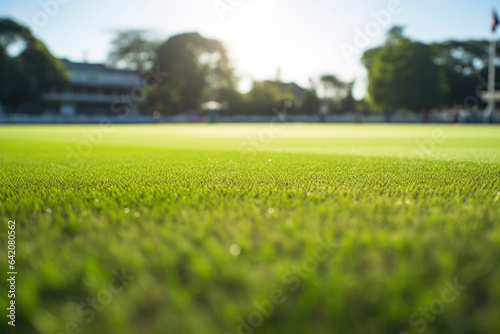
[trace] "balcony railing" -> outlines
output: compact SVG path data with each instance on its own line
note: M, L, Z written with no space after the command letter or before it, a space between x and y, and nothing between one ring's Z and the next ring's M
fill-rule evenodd
M108 95L100 93L93 94L91 93L86 93L64 92L50 92L42 95L43 99L47 101L58 102L84 102L107 103L111 103L122 100L122 94L114 94ZM143 101L138 101L131 99L135 102L145 102Z

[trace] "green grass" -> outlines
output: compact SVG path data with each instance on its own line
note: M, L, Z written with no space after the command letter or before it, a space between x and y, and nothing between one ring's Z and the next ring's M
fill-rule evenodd
M104 133L96 126L0 126L0 200L2 272L6 272L6 221L16 219L17 319L15 333L157 333L237 333L240 317L254 322L239 333L414 333L425 328L425 333L500 333L500 324L500 198L500 128L495 126L407 125L341 125L260 124L254 125L170 125L116 126ZM109 282L123 267L134 279L110 293ZM7 283L2 279L0 299L3 311L0 332L12 330L6 323ZM461 286L455 296L441 293L456 279ZM94 144L89 144L85 132L94 131ZM267 310L260 311L254 302L266 304ZM96 312L88 303L97 297ZM261 325L256 311L264 314ZM270 308L272 293L276 302Z

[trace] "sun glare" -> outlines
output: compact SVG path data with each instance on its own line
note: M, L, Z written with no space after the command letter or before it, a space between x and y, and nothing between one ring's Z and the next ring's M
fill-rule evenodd
M279 63L278 59L280 55L273 54L280 42L278 37L281 29L281 19L274 14L269 4L265 2L248 2L227 15L227 21L224 25L224 29L221 33L222 39L225 43L236 68L241 69L242 75L257 78L267 77L271 74L276 72Z

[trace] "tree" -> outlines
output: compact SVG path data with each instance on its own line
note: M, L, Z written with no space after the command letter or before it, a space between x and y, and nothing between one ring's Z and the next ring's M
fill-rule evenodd
M286 101L288 106L288 101L293 101L294 97L293 93L285 89L281 86L272 81L266 81L258 82L254 82L251 90L246 94L242 94L237 105L236 103L230 106L231 113L270 115L273 115L277 109L280 113L283 109ZM287 107L288 112L296 110L296 106L292 104Z
M304 97L302 103L302 110L304 114L309 114L314 115L318 114L320 105L320 101L314 89L310 89L305 92Z
M445 106L451 107L458 104L461 105L466 104L470 105L483 103L477 97L477 90L486 90L487 80L487 66L489 58L489 48L490 42L486 40L477 40L457 41L452 40L443 42L430 44L429 46L433 51L433 62L438 66L443 69L448 87L448 90L443 102ZM366 68L372 68L375 56L380 50L388 45L396 45L405 41L409 41L403 34L403 27L394 27L388 33L386 45L366 51L363 56L363 62ZM500 45L497 45L497 55L496 62L500 62Z
M0 46L0 83L8 83L11 76L9 72L11 69L12 62L7 53L4 47ZM11 94L12 85L2 84L0 86L0 102L4 102Z
M68 82L68 75L61 61L53 56L43 43L34 37L31 33L29 29L9 19L0 19L0 77L3 83L8 81L9 85L1 85L0 92L0 102L5 105L11 107L14 111L19 104L28 103L40 102L41 96L44 91L53 87L64 87ZM11 57L7 51L8 46L18 41L22 41L25 47L18 55Z
M332 74L325 74L320 77L320 82L323 86L324 87L325 95L329 94L332 99L338 98L342 93L341 93L346 87L345 83ZM326 95L325 98L327 97Z
M335 75L329 74L320 76L320 82L323 86L325 91L325 102L329 105L330 109L334 110L338 110L346 112L352 112L355 108L356 101L353 96L354 81L350 82L345 82L339 79Z
M125 31L118 31L111 43L111 50L108 56L108 63L111 67L136 71L143 75L152 69L160 42L153 39L148 31L144 30L129 30Z
M485 40L475 41L448 41L441 43L435 43L431 45L438 51L435 62L444 68L449 88L445 103L448 106L476 103L481 102L476 99L476 92L479 87L486 90L487 82L487 66L489 58L489 48L490 42ZM500 59L500 46L497 45L497 63ZM471 97L476 101L471 101Z
M389 45L395 45L402 41L402 40L406 39L404 35L404 27L402 26L394 26L388 30L386 38L386 44Z
M190 110L197 110L203 101L212 98L220 102L226 102L228 97L235 88L234 78L225 49L220 41L205 38L196 33L187 33L174 36L161 45L158 49L154 67L157 71L165 72L169 74L161 83L154 83L156 87L149 93L150 109L163 111L163 113L171 114L176 112Z
M341 107L344 112L352 112L357 111L356 108L356 101L354 98L353 93L354 85L355 81L353 81L345 84L345 88L346 94L344 98L342 99L341 103Z
M431 46L409 40L400 36L397 40L392 39L382 47L364 52L363 62L368 71L368 97L372 105L378 110L393 111L399 109L404 109L416 112L438 106L444 103L448 87L444 69L435 63L437 51Z

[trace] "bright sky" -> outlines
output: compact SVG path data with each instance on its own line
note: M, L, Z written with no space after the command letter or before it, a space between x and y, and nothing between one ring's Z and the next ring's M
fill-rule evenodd
M198 31L204 36L219 39L225 43L238 74L242 79L242 87L248 86L251 79L260 80L274 78L279 67L283 81L294 81L306 87L310 86L308 78L327 73L335 74L345 80L357 79L356 96L363 96L366 74L359 61L359 54L352 54L350 62L342 51L342 46L356 47L356 37L360 38L358 32L367 29L372 36L366 36L362 50L381 44L384 39L387 28L393 25L405 25L408 37L424 41L443 41L449 39L479 39L490 38L491 11L494 6L500 8L500 0L284 0L25 0L1 0L0 16L8 16L30 27L37 37L41 39L56 56L68 58L74 61L82 61L85 51L89 62L105 62L108 53L110 40L114 37L112 31L118 29L152 29L161 40L178 33ZM222 14L215 9L215 4L232 6ZM375 20L373 13L390 13L381 17L383 26Z

